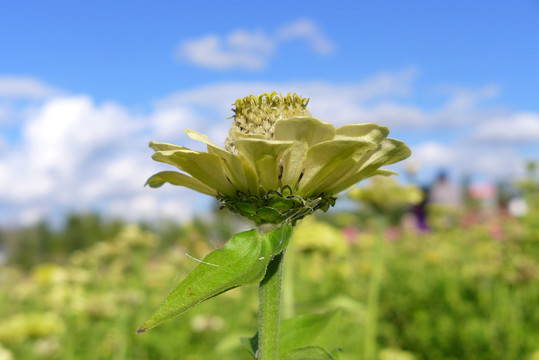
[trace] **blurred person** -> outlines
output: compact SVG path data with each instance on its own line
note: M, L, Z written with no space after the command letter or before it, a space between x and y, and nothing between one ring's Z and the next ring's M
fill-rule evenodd
M446 172L442 170L439 174L436 180L431 187L429 193L429 199L430 203L434 205L452 209L459 209L462 205L462 194L460 189L449 181Z
M410 211L413 216L415 220L415 226L417 230L422 231L426 231L430 229L427 223L427 206L430 200L429 197L429 192L430 192L428 187L422 187L421 189L423 193L423 200L419 203L412 206Z

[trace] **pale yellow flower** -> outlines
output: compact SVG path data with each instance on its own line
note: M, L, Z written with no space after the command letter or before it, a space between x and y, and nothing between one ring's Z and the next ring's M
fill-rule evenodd
M208 152L194 151L181 146L151 141L150 146L154 151L153 160L170 164L185 172L165 171L153 175L146 183L152 187L159 187L166 182L187 187L205 194L216 197L225 206L259 223L278 223L288 220L294 221L318 209L326 210L335 203L335 195L364 179L376 175L388 175L394 172L378 168L407 158L410 154L409 148L401 141L388 138L389 128L375 124L358 124L346 125L336 129L333 125L311 116L306 108L308 100L295 94L284 96L272 93L238 99L235 104L234 122L225 142L225 148L218 147L204 135L192 130L185 130L188 136L207 145Z
M365 187L357 187L350 190L348 195L352 198L360 201L368 205L379 212L388 212L400 209L412 205L418 204L422 201L424 196L422 190L415 185L400 185L394 178L380 177L373 177Z

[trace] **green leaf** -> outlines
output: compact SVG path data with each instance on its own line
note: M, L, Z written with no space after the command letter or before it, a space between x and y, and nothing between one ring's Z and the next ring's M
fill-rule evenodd
M281 322L279 334L279 359L337 359L337 353L340 349L339 344L341 309L337 309L321 314L312 314L295 317ZM254 357L258 348L258 333L251 338L242 338L241 343ZM317 353L319 357L314 357ZM298 356L308 356L306 357L296 357Z
M332 353L339 349L339 344L341 309L336 309L322 314L311 314L295 317L282 322L281 326L279 344L279 353L282 355L290 351L307 346L318 346L323 348Z
M334 360L337 359L321 347L313 346L307 346L290 351L285 354L278 359L283 360Z
M209 298L216 296L226 291L241 285L260 282L264 277L268 263L275 256L284 250L288 244L292 231L292 225L284 225L271 232L263 233L253 230L237 234L230 239L224 248L214 251L205 257L197 267L172 291L158 308L136 333L141 333L158 325L167 320L183 313Z
M252 355L253 359L256 359L256 354L258 347L258 331L254 336L250 338L244 337L240 338L241 345Z

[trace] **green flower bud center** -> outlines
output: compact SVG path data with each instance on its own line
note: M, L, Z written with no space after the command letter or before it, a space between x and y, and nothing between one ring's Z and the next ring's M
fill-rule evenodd
M234 121L225 141L225 147L228 151L235 152L233 132L235 131L247 134L261 135L268 139L273 139L275 124L277 120L294 116L310 116L310 112L306 109L309 99L295 94L289 94L285 96L272 92L271 94L267 93L256 96L252 95L242 98L236 100L233 110L234 114L232 117Z
M236 198L228 198L224 197L219 199L223 207L226 207L232 211L252 220L258 225L265 224L279 224L287 221L293 225L299 220L317 210L327 211L329 207L334 205L336 198L322 194L318 197L314 199L304 199L300 196L294 195L290 186L286 185L279 189L270 191L262 196L238 194Z

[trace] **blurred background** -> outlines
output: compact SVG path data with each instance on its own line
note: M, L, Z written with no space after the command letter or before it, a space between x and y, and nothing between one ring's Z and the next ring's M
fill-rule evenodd
M539 1L463 1L295 2L261 2L89 1L53 1L0 2L0 291L0 359L192 359L249 359L237 340L256 331L257 287L244 287L207 302L190 313L140 336L133 333L163 298L197 263L190 257L202 258L236 232L252 226L219 209L215 200L180 187L144 188L147 177L168 167L151 160L150 140L170 142L202 150L182 132L187 127L204 133L221 145L229 128L232 104L237 97L274 91L309 96L312 115L337 125L370 121L389 126L392 136L405 141L412 149L412 158L391 168L401 174L394 180L374 179L340 196L335 208L301 223L288 254L284 316L341 307L344 313L341 333L342 359L539 359L539 168Z

